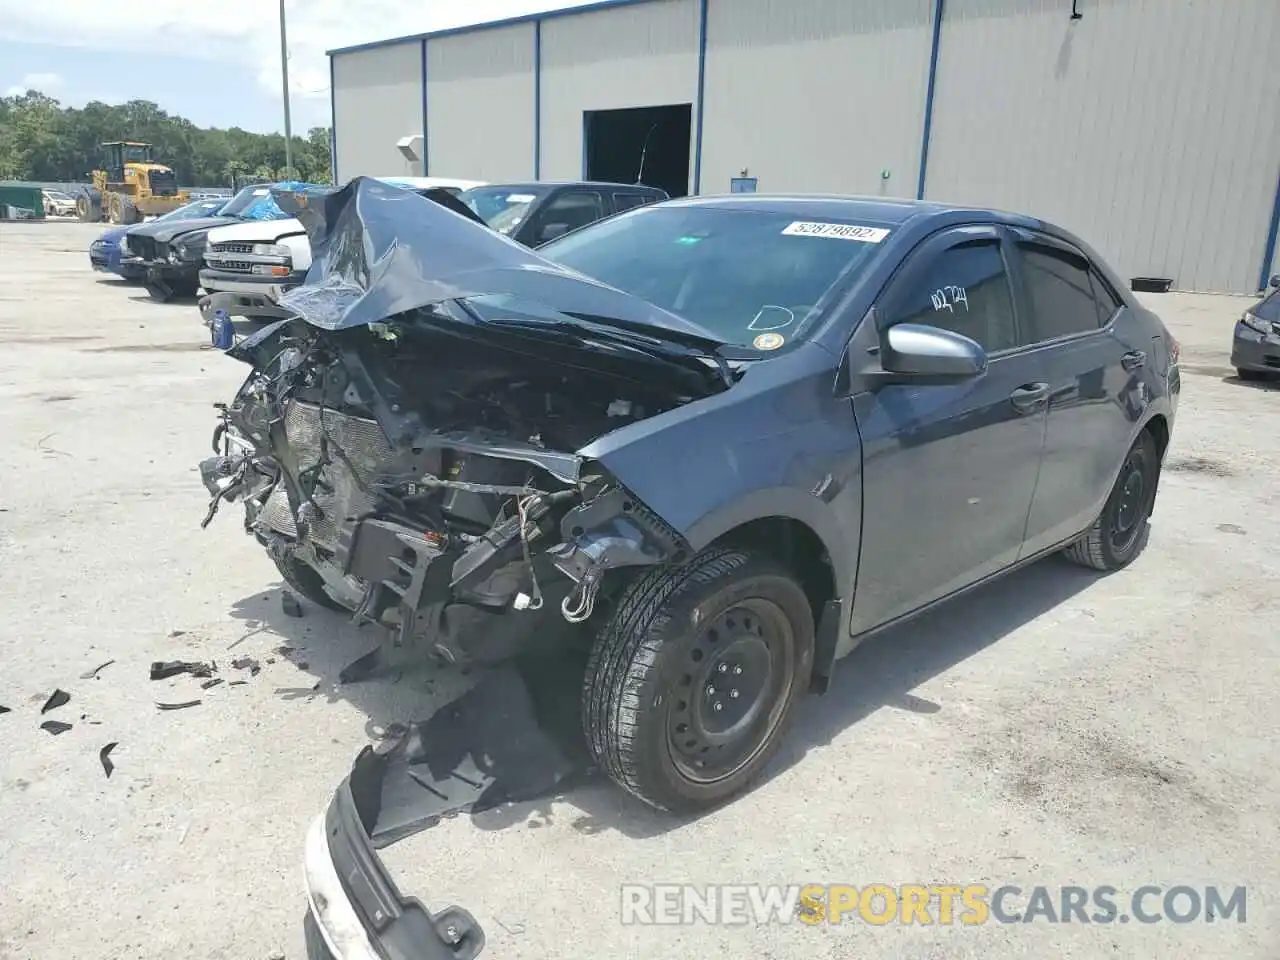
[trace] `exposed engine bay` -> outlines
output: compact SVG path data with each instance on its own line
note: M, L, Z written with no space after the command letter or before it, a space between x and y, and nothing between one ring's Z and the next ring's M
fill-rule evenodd
M678 561L688 550L683 538L598 465L574 452L606 433L727 387L712 370L611 362L609 354L518 330L464 332L439 306L414 311L398 321L327 331L299 319L277 322L228 352L254 368L230 404L221 405L213 456L200 466L212 498L205 526L225 501L245 504L245 529L266 548L289 584L315 601L348 609L357 621L381 623L401 644L421 644L448 663L499 662L522 650L546 615L577 625L591 618L608 571Z

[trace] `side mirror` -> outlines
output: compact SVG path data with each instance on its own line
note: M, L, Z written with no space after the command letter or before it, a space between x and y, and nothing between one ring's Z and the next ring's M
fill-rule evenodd
M538 242L547 242L551 240L567 234L570 230L569 224L557 222L544 225L537 235Z
M965 379L981 375L987 367L987 357L981 346L968 337L932 326L902 323L888 328L880 337L881 365L886 372L897 374L948 379Z
M1269 283L1272 288L1280 289L1280 274L1276 274L1271 277Z

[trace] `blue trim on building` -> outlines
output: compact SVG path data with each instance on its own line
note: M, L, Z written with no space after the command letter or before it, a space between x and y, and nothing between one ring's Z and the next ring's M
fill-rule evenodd
M335 60L330 56L329 68L330 90L331 124L330 143L331 157L330 172L332 184L337 185L337 151L336 132L337 128L336 117L336 99Z
M694 162L692 193L696 196L700 194L703 139L707 40L708 14L708 0L699 0L699 22L696 108L697 112L695 129Z
M924 115L918 182L916 198L923 201L925 194L928 162L936 85L936 80L945 0L935 0L932 40Z
M533 178L538 181L541 177L541 38L541 19L536 19L534 23L533 68L534 106L533 137Z
M1277 249L1277 245L1280 240L1280 178L1278 178L1268 235L1264 250L1264 257L1261 269L1258 289L1266 291Z
M527 23L624 6L657 1L653 0L597 0L577 7L564 8L462 26L333 49L326 51L328 55L356 52L407 42L420 41Z
M589 143L588 135L590 123L590 119L595 111L584 111L582 115L582 134L581 138L582 148L581 171L580 179L585 181L591 178L588 177Z
M421 42L421 75L422 97L422 176L428 176L429 161L428 140L428 60L427 42L424 38Z

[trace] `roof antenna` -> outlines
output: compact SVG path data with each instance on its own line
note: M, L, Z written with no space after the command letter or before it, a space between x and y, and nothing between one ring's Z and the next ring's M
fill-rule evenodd
M1082 12L1078 8L1079 0L1072 0L1072 11L1070 19L1075 22L1083 18Z
M638 174L635 182L638 185L642 184L648 145L651 137L658 127L661 121L655 121L646 135L643 145Z

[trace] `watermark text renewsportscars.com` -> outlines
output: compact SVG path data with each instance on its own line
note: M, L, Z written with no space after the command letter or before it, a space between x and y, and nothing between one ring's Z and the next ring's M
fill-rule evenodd
M623 885L621 892L621 920L623 924L660 925L836 924L977 926L990 923L1127 924L1247 922L1246 888L1242 886L1144 885L1123 891L1113 886L1030 886L966 884L891 885L875 882L861 887L841 884L753 885Z

